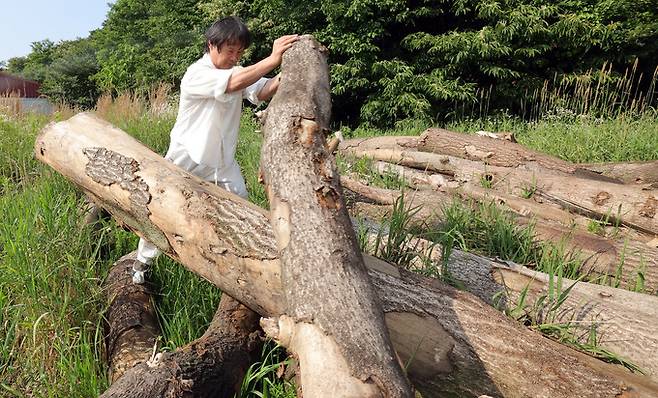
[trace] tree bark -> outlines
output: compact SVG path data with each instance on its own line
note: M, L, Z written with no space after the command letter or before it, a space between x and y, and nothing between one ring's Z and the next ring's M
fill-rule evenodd
M121 131L89 114L82 113L66 121L47 126L38 137L35 148L37 158L50 165L103 204L105 208L149 241L154 242L170 256L264 316L272 317L284 313L276 244L267 213L240 198L184 172ZM658 386L649 381L561 346L519 326L472 295L366 258L370 277L382 302L394 348L407 366L409 377L425 397L489 395L493 396L562 397L614 397L623 394L649 397L658 395Z
M136 252L132 252L119 259L111 268L104 284L109 304L106 316L107 320L106 341L106 352L108 363L110 383L114 383L133 367L149 358L153 353L157 340L160 335L160 328L151 298L151 291L147 284L138 285L132 282L131 272L133 263L136 259Z
M191 343L172 352L159 354L148 362L144 356L136 365L129 369L102 394L102 398L134 397L139 398L176 397L233 397L239 390L246 370L253 361L253 353L259 345L258 315L229 296L224 294L213 320L204 335Z
M583 344L588 343L591 329L595 329L597 347L606 349L638 365L648 375L658 382L658 336L655 332L655 321L658 317L658 297L615 288L562 278L553 277L553 289L548 274L531 270L515 263L495 261L485 257L451 248L444 276L458 281L465 289L496 308L511 310L520 304L525 310L533 312L537 322L556 324L563 323L572 325L575 337ZM443 272L442 248L433 242L410 236L406 244L406 249L416 252L418 257L410 266L423 271L429 260L438 271ZM386 231L377 231L381 226L373 225L368 232L368 238L371 243L386 241ZM556 304L558 295L570 288L566 301L553 311L549 309ZM524 296L524 302L520 303L522 291ZM546 296L540 302L540 296Z
M267 109L261 158L261 167L270 204L272 228L277 240L281 262L281 278L285 307L279 321L278 339L299 358L302 394L307 397L325 396L329 390L336 397L412 397L411 389L392 348L380 303L370 283L342 195L340 181L332 155L325 147L325 133L328 129L331 106L326 50L310 36L304 36L283 56L281 85Z

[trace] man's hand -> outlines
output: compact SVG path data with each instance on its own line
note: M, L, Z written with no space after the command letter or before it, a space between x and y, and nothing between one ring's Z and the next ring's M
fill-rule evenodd
M225 93L229 93L241 90L256 82L257 80L273 70L281 64L283 53L293 45L299 39L299 35L294 34L280 37L274 41L271 55L255 64L238 70L230 76ZM269 99L276 91L279 79L273 79L273 80L267 90L262 93L262 97L259 93L259 98L264 99Z
M289 35L283 36L275 40L272 48L272 52L270 56L275 60L278 66L281 62L283 53L292 46L295 42L299 40L299 35L295 34L293 35Z

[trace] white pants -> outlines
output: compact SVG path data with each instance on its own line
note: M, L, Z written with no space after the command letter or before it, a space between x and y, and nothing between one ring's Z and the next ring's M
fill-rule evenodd
M230 165L219 170L195 163L189 156L185 148L174 142L172 142L164 158L187 171L228 191L246 199L248 195L245 183L238 164L233 159ZM161 254L161 251L154 245L142 238L141 238L138 245L137 255L137 259L144 264L151 264L153 260Z

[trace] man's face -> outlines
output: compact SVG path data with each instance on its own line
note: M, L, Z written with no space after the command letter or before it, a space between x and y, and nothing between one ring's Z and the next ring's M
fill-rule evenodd
M244 48L239 44L233 44L224 42L219 48L211 44L209 46L209 55L214 66L219 69L229 69L237 65L237 64L244 52Z

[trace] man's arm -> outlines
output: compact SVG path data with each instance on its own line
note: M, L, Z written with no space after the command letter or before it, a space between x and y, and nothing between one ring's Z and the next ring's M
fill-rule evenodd
M272 53L266 58L257 63L241 69L233 73L228 82L226 93L229 93L241 90L249 86L281 64L282 54L298 40L298 35L289 35L280 37L274 41Z
M268 81L257 94L258 101L265 101L270 99L276 92L280 83L281 75L277 74L276 76Z

